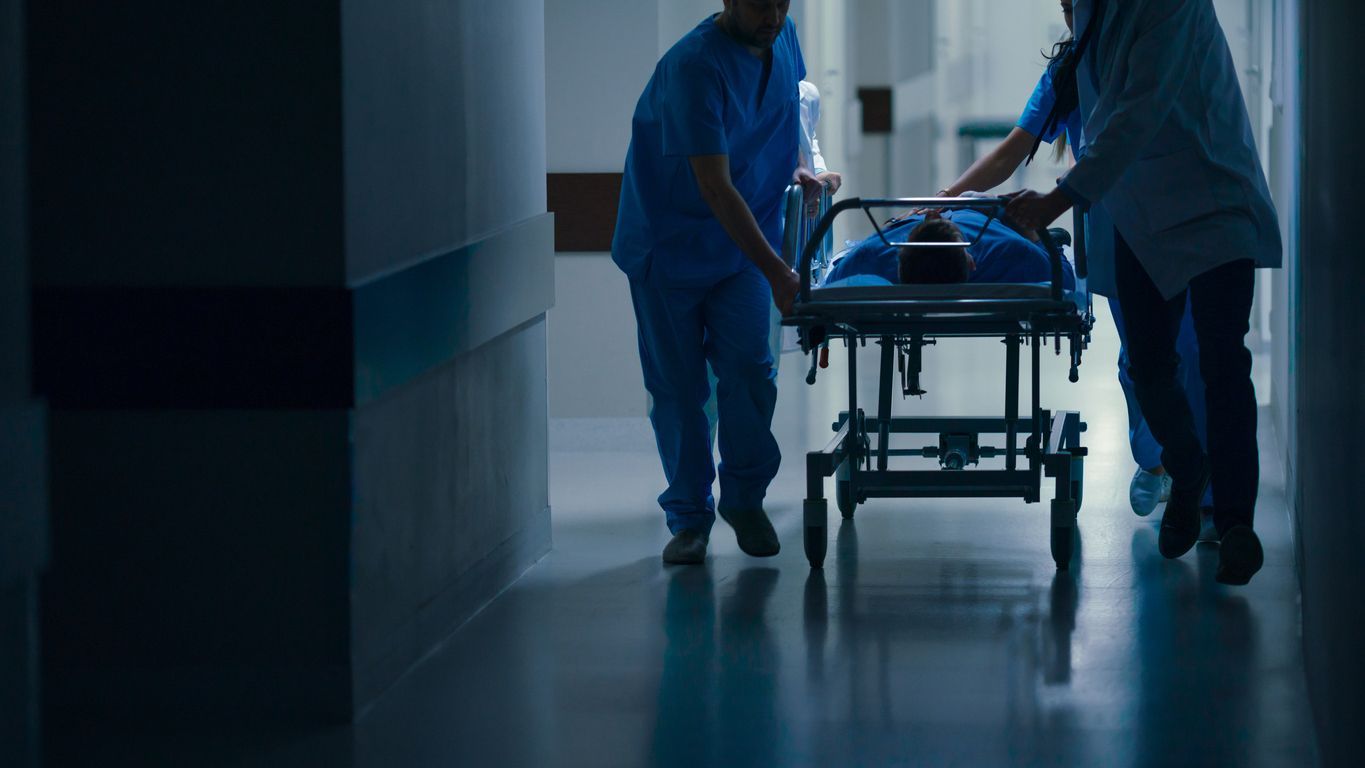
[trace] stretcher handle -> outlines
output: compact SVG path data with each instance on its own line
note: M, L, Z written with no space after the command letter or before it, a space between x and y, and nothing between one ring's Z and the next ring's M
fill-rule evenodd
M828 211L832 203L832 197L828 182L823 182L822 190L813 215L808 216L804 188L798 184L789 185L784 195L783 206L783 232L780 256L788 267L795 269L802 250L808 242L812 242L811 233L814 229L816 221ZM832 247L832 233L828 233L823 241L816 241L819 245L818 253L823 253L820 262L823 266Z
M787 259L794 261L798 257L797 250L801 246L802 224L802 218L804 210L804 191L800 185L792 185L787 188L784 197L784 216L783 239L781 254L788 267L796 266Z

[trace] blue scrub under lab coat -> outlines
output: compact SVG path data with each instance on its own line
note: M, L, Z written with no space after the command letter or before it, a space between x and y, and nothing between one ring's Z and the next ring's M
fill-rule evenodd
M716 476L704 404L708 398L707 361L718 377L721 506L736 509L759 509L781 458L770 426L776 399L773 359L768 346L771 287L722 227L702 197L689 162L690 156L728 155L733 184L748 205L765 237L775 250L780 246L782 198L797 166L799 134L798 84L806 73L794 25L789 19L772 46L771 65L765 81L765 63L718 27L713 16L703 21L663 55L634 113L612 255L629 279L638 328L638 343L646 387L653 399L651 417L668 487L659 499L671 531L711 528L716 508L711 489Z
M1073 153L1079 156L1082 146L1083 136L1079 111L1075 109L1058 122L1051 131L1045 130L1047 119L1056 102L1053 80L1053 71L1055 64L1046 68L1016 124L1020 128L1047 144L1053 144L1062 134L1066 136Z

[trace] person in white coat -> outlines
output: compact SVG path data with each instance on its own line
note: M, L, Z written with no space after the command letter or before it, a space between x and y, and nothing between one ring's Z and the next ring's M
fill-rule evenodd
M842 184L842 176L839 172L830 171L821 152L817 136L817 128L821 114L819 89L812 82L805 80L798 82L800 118L802 131L799 137L801 156L806 166L827 189L831 195L837 194Z
M1091 233L1114 251L1119 301L1128 323L1130 371L1141 407L1163 451L1163 463L1174 481L1159 533L1159 551L1170 559L1186 554L1199 536L1199 500L1211 479L1218 488L1213 517L1221 541L1217 581L1244 585L1263 564L1263 551L1253 526L1259 471L1251 356L1244 343L1254 291L1254 268L1280 266L1283 243L1227 41L1210 0L1076 0L1075 25L1080 31L1076 73L1087 152L1048 194L1025 190L1014 195L1006 213L1027 228L1046 226L1074 205L1101 214L1092 218L1113 222ZM1207 395L1207 456L1201 447L1190 410L1176 377L1175 341L1187 297L1193 315Z

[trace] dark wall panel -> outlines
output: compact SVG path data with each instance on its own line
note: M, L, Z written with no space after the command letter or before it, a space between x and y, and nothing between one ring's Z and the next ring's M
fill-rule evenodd
M1365 612L1359 590L1365 582L1365 515L1365 502L1360 485L1360 436L1365 433L1365 345L1359 304L1365 273L1359 242L1358 213L1365 205L1360 179L1365 170L1365 145L1357 135L1365 120L1365 102L1358 97L1362 56L1358 31L1365 27L1365 4L1350 0L1311 0L1302 2L1303 99L1302 110L1304 148L1301 225L1297 350L1298 472L1297 505L1302 563L1305 659L1325 766L1365 765L1365 698L1365 660L1360 651L1365 631Z
M339 7L329 1L213 3L191 2L46 0L29 3L31 159L34 277L39 284L261 285L266 284L339 285L343 282L342 235Z
M44 474L44 415L40 406L31 399L29 325L25 103L25 41L22 0L0 0L0 763L18 768L34 768L40 764L38 704L39 694L36 584L46 558L46 484Z
M44 584L45 675L50 683L45 710L63 724L84 711L105 717L123 708L155 714L204 708L235 712L330 713L339 720L349 716L349 432L347 411L55 411L51 415L53 564Z
M857 94L862 106L862 132L866 134L889 134L894 131L893 89L887 85L886 87L859 87Z

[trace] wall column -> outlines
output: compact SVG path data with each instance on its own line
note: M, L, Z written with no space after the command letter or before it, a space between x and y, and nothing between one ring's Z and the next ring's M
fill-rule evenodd
M1365 205L1359 174L1365 167L1365 146L1359 139L1359 127L1365 124L1365 105L1357 97L1356 76L1362 57L1355 31L1365 24L1365 6L1353 0L1315 0L1301 3L1303 176L1301 191L1299 265L1295 362L1297 423L1296 500L1303 592L1303 627L1305 662L1324 766L1349 766L1365 762L1365 731L1359 727L1365 712L1359 693L1365 685L1365 661L1358 650L1365 627L1359 592L1365 577L1361 556L1365 541L1359 480L1360 435L1365 433L1365 402L1360 385L1365 379L1365 351L1358 308L1365 276L1355 212Z
M38 389L50 402L53 563L42 589L47 712L69 724L88 714L239 715L345 721L351 719L549 548L544 314L553 303L552 221L545 209L543 2L325 0L226 7L136 2L107 7L56 0L29 5L34 356Z
M17 0L0 0L0 751L6 764L29 768L40 765L39 708L38 579L47 559L44 412L32 396L28 331L29 297L26 211L27 207L24 57L25 53L24 3Z

